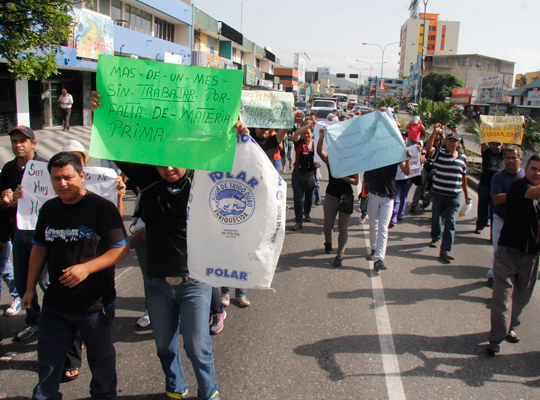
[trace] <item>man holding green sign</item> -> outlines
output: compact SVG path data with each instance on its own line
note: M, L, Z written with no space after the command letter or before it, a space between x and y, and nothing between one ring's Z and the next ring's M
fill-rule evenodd
M239 135L248 131L238 120L242 82L242 72L185 66L115 57L99 56L97 81L98 92L92 92L91 106L96 109L90 149L91 156L112 159L141 190L144 205L147 236L147 278L145 282L146 303L152 323L157 350L166 378L166 390L169 397L178 399L185 398L188 386L185 381L178 346L179 327L178 320L182 321L184 346L192 364L198 383L198 398L219 400L218 387L215 381L214 366L208 320L212 287L189 278L187 262L186 229L187 203L190 193L194 169L231 172L235 149L235 129Z

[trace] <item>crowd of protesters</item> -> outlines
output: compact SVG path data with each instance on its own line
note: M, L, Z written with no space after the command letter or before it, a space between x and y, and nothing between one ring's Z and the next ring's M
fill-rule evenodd
M85 345L92 378L90 385L92 398L113 399L116 395L116 361L111 332L116 294L114 287L114 267L136 247L143 274L146 313L138 322L139 326L152 325L157 352L165 377L165 389L169 398L182 399L188 394L177 343L180 333L197 379L199 398L219 400L210 335L221 332L233 289L238 305L245 308L251 304L243 288L214 288L190 278L186 242L186 211L194 170L119 162L115 166L122 174L117 181L118 209L106 200L84 189L84 167L89 157L80 143L72 141L48 161L38 156L36 134L28 127L18 126L9 133L15 159L4 165L0 176L0 246L0 270L14 300L4 315L15 315L22 309L26 311L25 326L14 337L13 341L24 341L38 334L38 381L33 394L34 399L57 398L60 380L76 379L80 373L81 350ZM493 245L493 268L488 275L488 284L493 290L489 344L486 349L490 355L498 354L502 341L516 343L520 340L516 333L522 311L530 299L538 273L538 254L540 250L540 156L532 155L523 171L520 166L524 155L518 146L489 143L481 145L483 170L478 187L477 234L489 226ZM322 199L317 171L323 164L315 161L316 153L326 166L329 179L323 202L324 224L324 250L328 255L334 252L332 233L337 216L339 232L334 267L342 267L354 205L354 188L361 181L358 174L337 178L332 176L327 152L323 148L325 129L320 129L317 144L314 139L317 115L305 117L295 110L295 127L291 130L248 129L239 121L234 128L239 135L249 133L263 150L279 172L291 170L295 223L291 230L301 232L304 223L311 222L311 208ZM457 213L462 204L470 202L467 180L467 160L457 128L445 134L441 124L434 124L428 138L422 121L416 117L404 128L403 145L419 147L423 171L415 181L416 187L408 213L421 211L420 200L428 188L431 193L432 215L430 247L440 247L439 257L444 262L451 263ZM412 179L396 180L398 170L410 175L412 153L407 149L407 160L364 172L360 193L361 223L369 219L370 250L366 257L377 271L386 270L385 258L389 229L402 222L407 212L406 201L413 184ZM35 231L17 229L17 200L24 196L20 185L26 164L30 160L47 162L52 184L58 196L42 206ZM134 224L136 232L144 232L144 248L136 246L135 235L130 245L122 219L122 199L127 187L138 193ZM39 283L46 294L39 305L36 288ZM92 94L92 107L100 107L99 94ZM334 112L327 119L338 119ZM8 259L12 250L13 264Z

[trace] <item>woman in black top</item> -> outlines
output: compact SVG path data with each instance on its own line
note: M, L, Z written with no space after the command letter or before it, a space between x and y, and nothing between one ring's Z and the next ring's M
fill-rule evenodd
M303 218L305 217L306 222L311 222L310 214L313 198L313 192L316 183L315 178L315 169L320 167L320 164L314 162L313 126L317 123L312 119L307 119L306 125L296 130L293 136L293 140L295 148L296 158L292 175L292 184L294 196L295 225L291 230L296 231L303 227Z
M328 159L328 155L323 149L324 129L321 129L317 146L317 152L321 159L326 163L329 174L329 180L323 205L324 219L323 231L325 236L325 250L328 255L332 252L332 232L335 222L336 216L339 210L339 221L338 225L339 229L337 255L334 262L335 267L341 267L346 244L348 239L348 227L353 210L354 200L354 193L352 185L358 185L359 179L358 173L356 174L338 179L332 176Z

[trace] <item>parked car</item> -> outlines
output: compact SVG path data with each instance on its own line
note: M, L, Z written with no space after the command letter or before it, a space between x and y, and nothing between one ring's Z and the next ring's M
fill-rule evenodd
M348 100L347 109L351 110L352 108L353 110L357 103L358 102L354 99L350 99Z
M368 107L363 105L359 105L357 104L354 110L355 112L358 111L359 111L364 115L368 114L376 110L373 109L375 108Z
M329 113L331 113L334 109L338 109L338 116L339 114L339 110L336 103L336 99L315 99L312 103L310 108L308 111L308 115L312 113L316 114L318 118L322 119L326 119Z
M409 107L415 110L418 110L418 104L416 103L408 103L408 107Z
M305 116L307 108L307 103L304 101L298 101L293 104L298 108L298 109L304 113Z

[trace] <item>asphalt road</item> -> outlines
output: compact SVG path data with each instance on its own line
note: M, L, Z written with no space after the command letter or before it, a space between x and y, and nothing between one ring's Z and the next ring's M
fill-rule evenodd
M437 249L429 249L430 212L405 216L404 222L391 229L386 261L389 269L378 274L373 271L373 263L365 260L369 242L368 224L359 225L357 208L349 230L349 240L343 267L333 268L334 255L324 254L322 230L323 206L312 209L312 223L304 223L303 231L291 232L295 216L289 211L286 238L272 286L276 290L247 290L252 307L242 309L231 303L223 332L213 338L216 375L222 399L532 399L540 397L540 373L539 340L540 320L536 317L540 302L537 292L523 314L523 324L517 332L523 340L518 344L502 343L501 353L494 358L487 358L483 349L488 338L491 291L485 285L485 275L491 263L492 250L487 229L480 235L474 234L476 196L473 192L474 208L468 216L459 218L453 254L457 259L450 264L440 263ZM156 354L151 328L139 329L134 324L145 308L141 274L133 254L117 266L116 279L118 298L113 330L117 357L119 399L157 399L164 393L164 378ZM11 337L24 325L24 314L13 317L0 316L0 329L5 337L0 356L10 360L0 362L0 398L29 398L37 379L36 340L12 344ZM85 361L79 380L60 385L65 399L88 398L90 372ZM37 134L43 155L49 156L64 143L66 134L58 131ZM188 358L181 352L191 396L196 394L196 383ZM0 164L10 159L8 138L0 137ZM11 300L3 283L0 309L7 309ZM88 130L71 130L72 134L88 145ZM128 225L133 196L127 195L124 220ZM292 188L288 187L288 204L292 207ZM321 185L325 189L327 174L324 170ZM290 171L282 176L290 184Z

